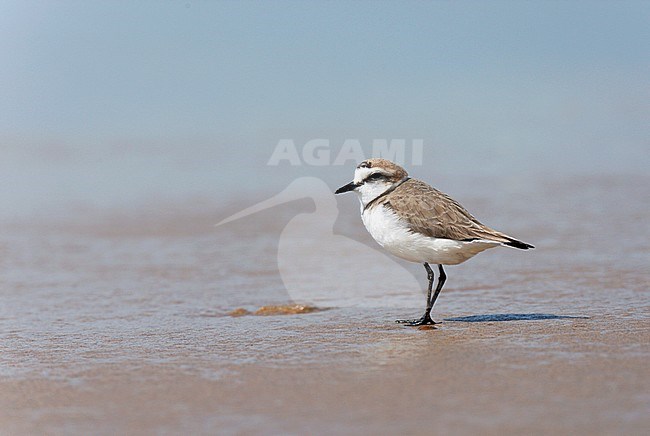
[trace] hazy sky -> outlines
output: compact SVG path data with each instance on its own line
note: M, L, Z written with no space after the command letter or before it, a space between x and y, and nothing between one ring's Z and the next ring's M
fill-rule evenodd
M356 2L46 1L0 1L0 154L0 169L20 177L19 163L32 159L85 161L102 160L106 174L129 174L124 159L156 163L158 159L216 164L264 166L280 138L293 138L299 147L312 138L329 138L335 151L346 138L358 138L368 150L373 138L423 138L425 145L425 164L434 162L441 171L503 171L508 167L530 172L556 166L567 171L608 172L645 171L650 164L650 2L542 2ZM62 173L42 167L29 176L46 184L58 181ZM82 170L67 167L67 178ZM298 176L311 171L300 167Z

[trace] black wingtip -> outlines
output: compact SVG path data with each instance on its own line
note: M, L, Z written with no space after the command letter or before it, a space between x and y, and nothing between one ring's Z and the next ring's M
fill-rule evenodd
M505 245L516 248L524 250L532 249L536 248L532 245L515 239L510 239L509 241L505 243Z

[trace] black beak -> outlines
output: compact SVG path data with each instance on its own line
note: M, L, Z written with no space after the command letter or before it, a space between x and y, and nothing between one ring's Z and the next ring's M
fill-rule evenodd
M354 182L351 182L346 185L341 187L335 191L335 194L345 193L346 192L351 191L357 188L357 187L361 185Z

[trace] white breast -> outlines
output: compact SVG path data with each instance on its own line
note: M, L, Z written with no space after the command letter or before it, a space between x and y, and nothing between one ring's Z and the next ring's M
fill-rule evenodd
M489 241L458 241L447 239L430 237L411 231L406 224L394 211L382 205L378 205L362 212L362 221L373 238L384 248L393 255L412 262L451 265L458 264L467 260L482 251L501 244Z

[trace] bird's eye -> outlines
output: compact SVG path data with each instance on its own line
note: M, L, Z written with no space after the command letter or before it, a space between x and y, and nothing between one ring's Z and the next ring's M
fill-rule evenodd
M371 181L376 180L380 180L385 178L385 176L383 174L379 173L374 173L370 175L369 175L366 180L370 180Z

